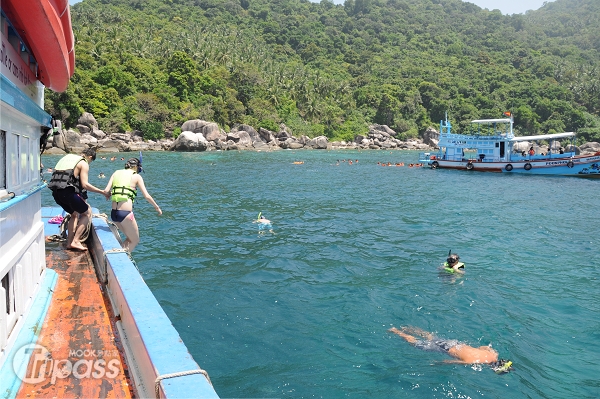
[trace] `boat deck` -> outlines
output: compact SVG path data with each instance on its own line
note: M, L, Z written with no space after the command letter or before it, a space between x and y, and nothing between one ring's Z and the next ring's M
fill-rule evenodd
M52 300L41 329L37 343L43 349L37 346L31 357L26 375L17 397L28 398L133 398L132 385L127 373L114 323L115 321L105 303L107 299L103 294L101 286L98 282L90 254L86 252L65 250L65 243L46 242L46 265L58 274L58 280L52 296Z

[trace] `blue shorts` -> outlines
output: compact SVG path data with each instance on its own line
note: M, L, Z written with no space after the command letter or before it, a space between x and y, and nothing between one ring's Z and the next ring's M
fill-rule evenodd
M133 213L131 211L121 210L117 210L113 209L112 211L111 209L111 220L118 223L122 222L130 213Z
M258 225L258 229L261 230L269 229L270 230L272 229L272 225L269 223L259 223Z
M89 207L84 198L80 194L76 194L74 187L68 187L66 188L52 191L53 197L56 203L64 209L67 213L72 214L75 212L82 214L88 211Z

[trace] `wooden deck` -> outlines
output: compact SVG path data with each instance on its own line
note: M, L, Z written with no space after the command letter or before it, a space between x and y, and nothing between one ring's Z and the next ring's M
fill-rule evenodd
M46 265L58 273L58 279L49 309L42 327L37 344L43 348L37 347L31 357L26 377L16 398L134 398L132 385L127 372L114 322L107 308L101 286L98 282L89 252L65 251L63 243L46 242Z

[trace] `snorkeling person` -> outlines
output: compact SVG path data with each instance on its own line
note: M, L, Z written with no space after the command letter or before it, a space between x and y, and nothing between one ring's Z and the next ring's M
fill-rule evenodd
M133 203L136 196L138 187L148 202L155 208L159 215L162 215L162 211L147 190L143 179L139 173L142 171L141 161L136 158L131 158L125 163L125 168L114 172L109 181L104 191L111 194L112 203L111 218L127 238L123 244L125 250L131 253L140 241L138 226L133 213Z
M474 364L487 364L498 374L507 373L513 370L511 361L503 359L498 360L498 352L494 350L491 346L481 346L477 348L468 345L455 340L445 340L434 336L433 334L414 327L402 327L399 329L392 327L389 331L398 335L415 347L423 350L446 353L457 360L446 360L445 363ZM418 339L413 335L417 335L425 339Z
M81 241L85 234L91 219L91 209L86 200L88 199L87 191L103 194L108 200L108 195L103 191L90 184L88 180L89 170L89 164L96 159L96 152L94 148L88 148L81 153L81 155L68 154L59 160L54 169L48 188L52 190L52 195L56 203L63 208L64 211L71 214L67 228L68 233L66 242L67 249L83 251L88 250Z
M264 230L269 230L269 232L273 233L273 228L270 220L267 219L259 213L257 220L253 222L258 224L259 233L264 233Z
M463 262L459 262L460 258L459 255L455 254L449 254L447 259L445 263L444 264L444 270L451 273L464 273L464 268L465 264Z

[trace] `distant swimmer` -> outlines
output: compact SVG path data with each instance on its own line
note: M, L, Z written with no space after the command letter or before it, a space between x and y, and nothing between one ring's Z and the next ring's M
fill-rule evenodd
M272 233L273 233L273 227L270 220L266 219L260 212L257 218L253 223L258 223L258 227L259 233L264 233L265 230L267 230Z
M446 353L457 360L448 360L444 363L475 364L487 364L498 374L508 373L513 370L512 365L512 361L502 359L498 360L498 352L494 350L491 346L481 346L477 348L468 345L457 340L447 340L439 338L430 333L414 327L401 327L400 329L393 327L389 331L398 335L415 347L422 350ZM422 337L423 339L416 338L415 335Z
M98 176L98 178L105 178L105 174L101 172Z
M460 262L460 258L458 254L454 253L450 253L452 252L450 250L446 261L443 265L444 266L444 270L451 273L465 273L464 270L465 264L462 262Z

